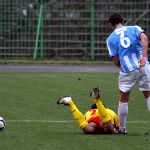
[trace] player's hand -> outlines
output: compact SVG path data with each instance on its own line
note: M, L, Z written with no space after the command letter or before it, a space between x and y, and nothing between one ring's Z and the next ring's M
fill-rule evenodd
M143 67L144 65L145 67L146 61L146 57L142 57L140 61L139 62L139 68Z

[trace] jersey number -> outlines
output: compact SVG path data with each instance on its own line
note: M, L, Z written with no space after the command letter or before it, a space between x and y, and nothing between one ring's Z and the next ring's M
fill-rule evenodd
M131 45L131 42L129 38L124 36L124 32L123 31L120 35L120 42L122 47L127 48Z

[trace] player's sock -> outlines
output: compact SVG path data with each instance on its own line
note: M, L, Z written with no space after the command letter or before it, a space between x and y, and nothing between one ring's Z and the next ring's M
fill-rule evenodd
M149 96L146 100L147 102L147 106L150 113L150 97Z
M125 103L119 102L118 111L118 115L120 123L120 127L121 131L122 129L126 129L126 120L128 112L128 103Z
M94 100L97 106L98 111L100 119L101 119L103 123L110 121L111 119L110 115L108 114L106 109L102 102L99 98L95 98Z
M70 100L70 102L68 104L69 107L73 117L79 126L83 129L88 123L85 119L84 116L78 109L72 100Z

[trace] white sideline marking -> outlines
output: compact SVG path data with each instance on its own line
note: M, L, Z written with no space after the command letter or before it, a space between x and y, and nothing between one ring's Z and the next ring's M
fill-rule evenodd
M73 123L76 121L72 120L6 120L6 122L11 123L15 123L19 122L24 123ZM139 123L146 124L150 124L150 121L127 121L127 123L132 124Z
M31 123L71 123L75 121L72 120L60 120L62 121L56 120L8 120L5 122L18 122Z
M149 124L150 122L150 121L127 121L127 123L132 124L136 123Z

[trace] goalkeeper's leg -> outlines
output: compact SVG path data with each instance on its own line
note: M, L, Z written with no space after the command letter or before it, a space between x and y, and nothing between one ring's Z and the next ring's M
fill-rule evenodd
M82 129L86 126L87 126L88 122L85 120L84 116L79 110L74 103L71 97L63 97L65 98L61 98L57 103L57 104L61 104L66 105L68 106L73 117L77 123Z
M93 134L97 133L97 124L93 122L88 123L85 119L84 116L78 109L74 103L71 97L66 97L59 99L57 102L57 104L67 105L68 106L73 117L77 123L83 130L85 134Z
M113 131L113 125L111 121L111 117L110 114L107 113L107 111L100 98L99 88L97 87L98 88L94 88L90 95L91 95L91 96L96 104L97 106L98 111L100 119L101 119L103 124L102 125L102 126L104 133L112 133Z

